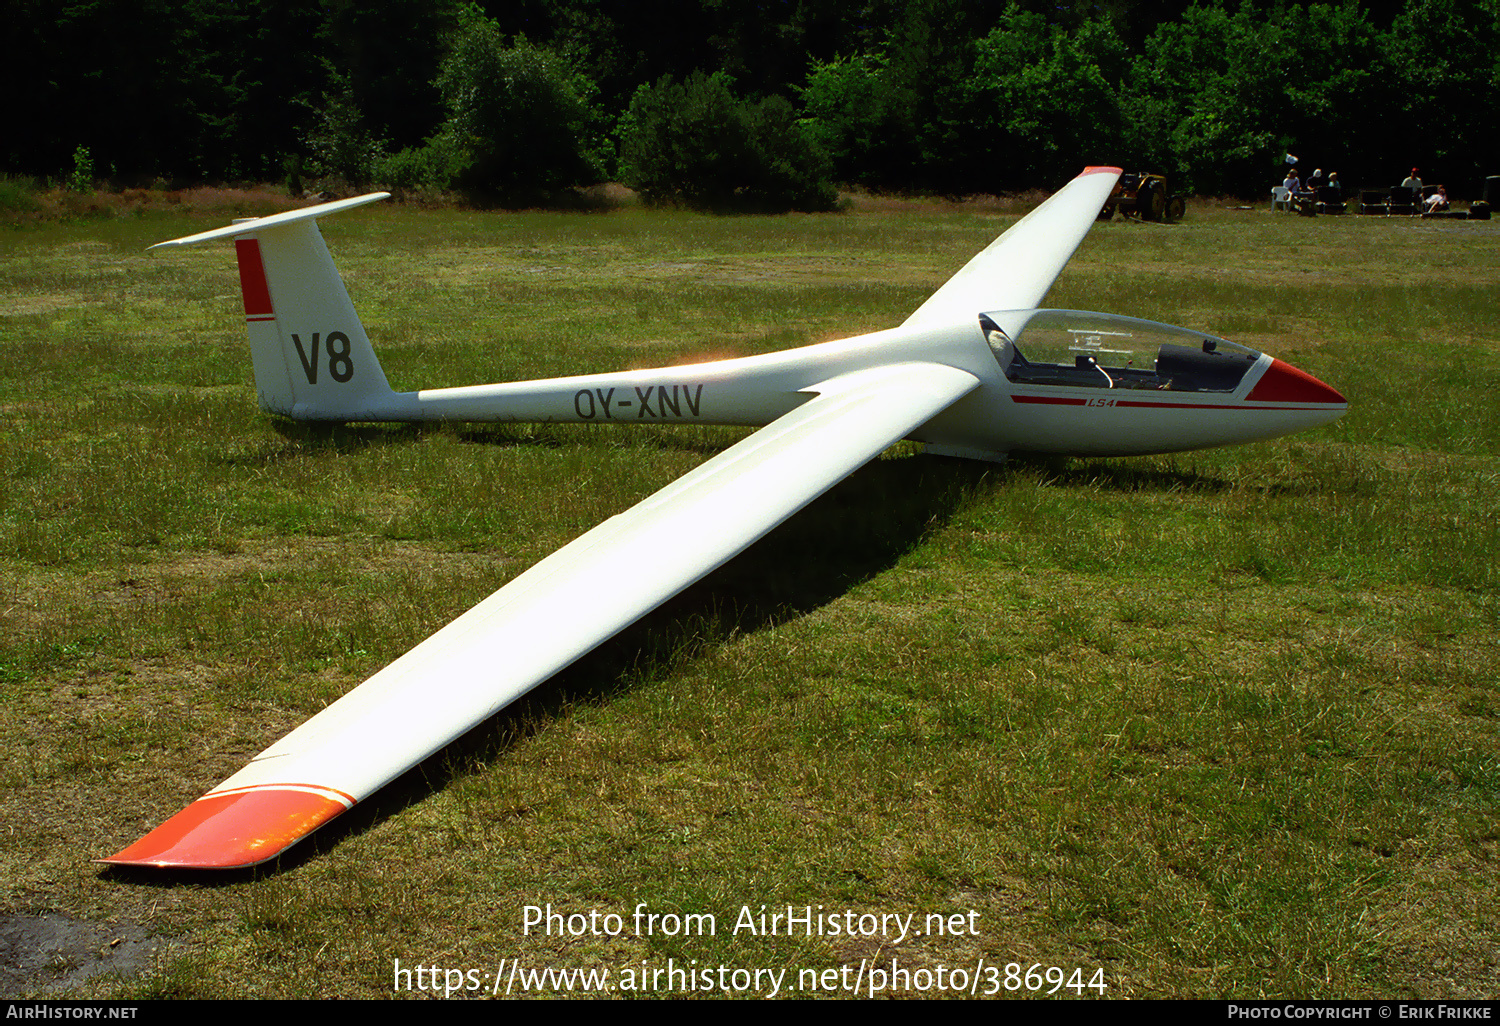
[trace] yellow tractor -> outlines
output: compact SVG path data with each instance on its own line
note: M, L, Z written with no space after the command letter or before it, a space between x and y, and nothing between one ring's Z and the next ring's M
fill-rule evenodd
M1169 194L1166 177L1158 174L1126 172L1122 174L1098 215L1098 220L1110 220L1117 209L1124 216L1159 222L1174 222L1181 219L1185 212L1185 197Z

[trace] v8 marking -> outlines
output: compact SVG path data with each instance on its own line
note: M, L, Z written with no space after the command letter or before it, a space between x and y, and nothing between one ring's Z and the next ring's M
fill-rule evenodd
M329 374L336 382L345 383L351 379L354 371L350 340L344 333L336 331L328 334L326 341ZM293 333L292 339L309 384L317 384L318 354L321 333L312 333L309 349L304 349L303 342L297 334Z

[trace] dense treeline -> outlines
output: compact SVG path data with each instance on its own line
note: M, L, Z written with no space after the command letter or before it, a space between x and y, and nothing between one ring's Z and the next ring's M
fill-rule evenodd
M617 176L655 197L713 206L745 196L768 206L815 208L830 201L829 180L904 191L985 192L1053 185L1089 162L1163 170L1197 191L1264 195L1289 151L1354 183L1391 184L1414 165L1461 196L1500 171L1499 0L1400 0L1379 4L1140 3L1130 0L1067 8L1034 0L677 0L522 0L485 4L440 0L328 0L314 4L274 0L10 0L7 20L11 109L0 155L6 173L61 178L87 173L120 181L266 179L338 176L352 181L468 188L505 200L532 201L573 185Z

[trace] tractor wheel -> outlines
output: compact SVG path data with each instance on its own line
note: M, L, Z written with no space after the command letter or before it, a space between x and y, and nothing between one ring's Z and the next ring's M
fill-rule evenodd
M1166 198L1160 188L1153 182L1142 183L1138 191L1137 198L1137 210L1141 219L1153 221L1161 221L1166 214Z
M1175 222L1181 220L1185 213L1185 199L1180 196L1173 196L1167 202L1165 215L1167 220Z

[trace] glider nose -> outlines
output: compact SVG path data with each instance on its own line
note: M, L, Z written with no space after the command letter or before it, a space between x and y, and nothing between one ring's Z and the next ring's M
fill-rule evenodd
M1309 374L1281 360L1273 358L1272 362L1248 396L1246 401L1308 404L1347 407L1347 400L1336 390Z

